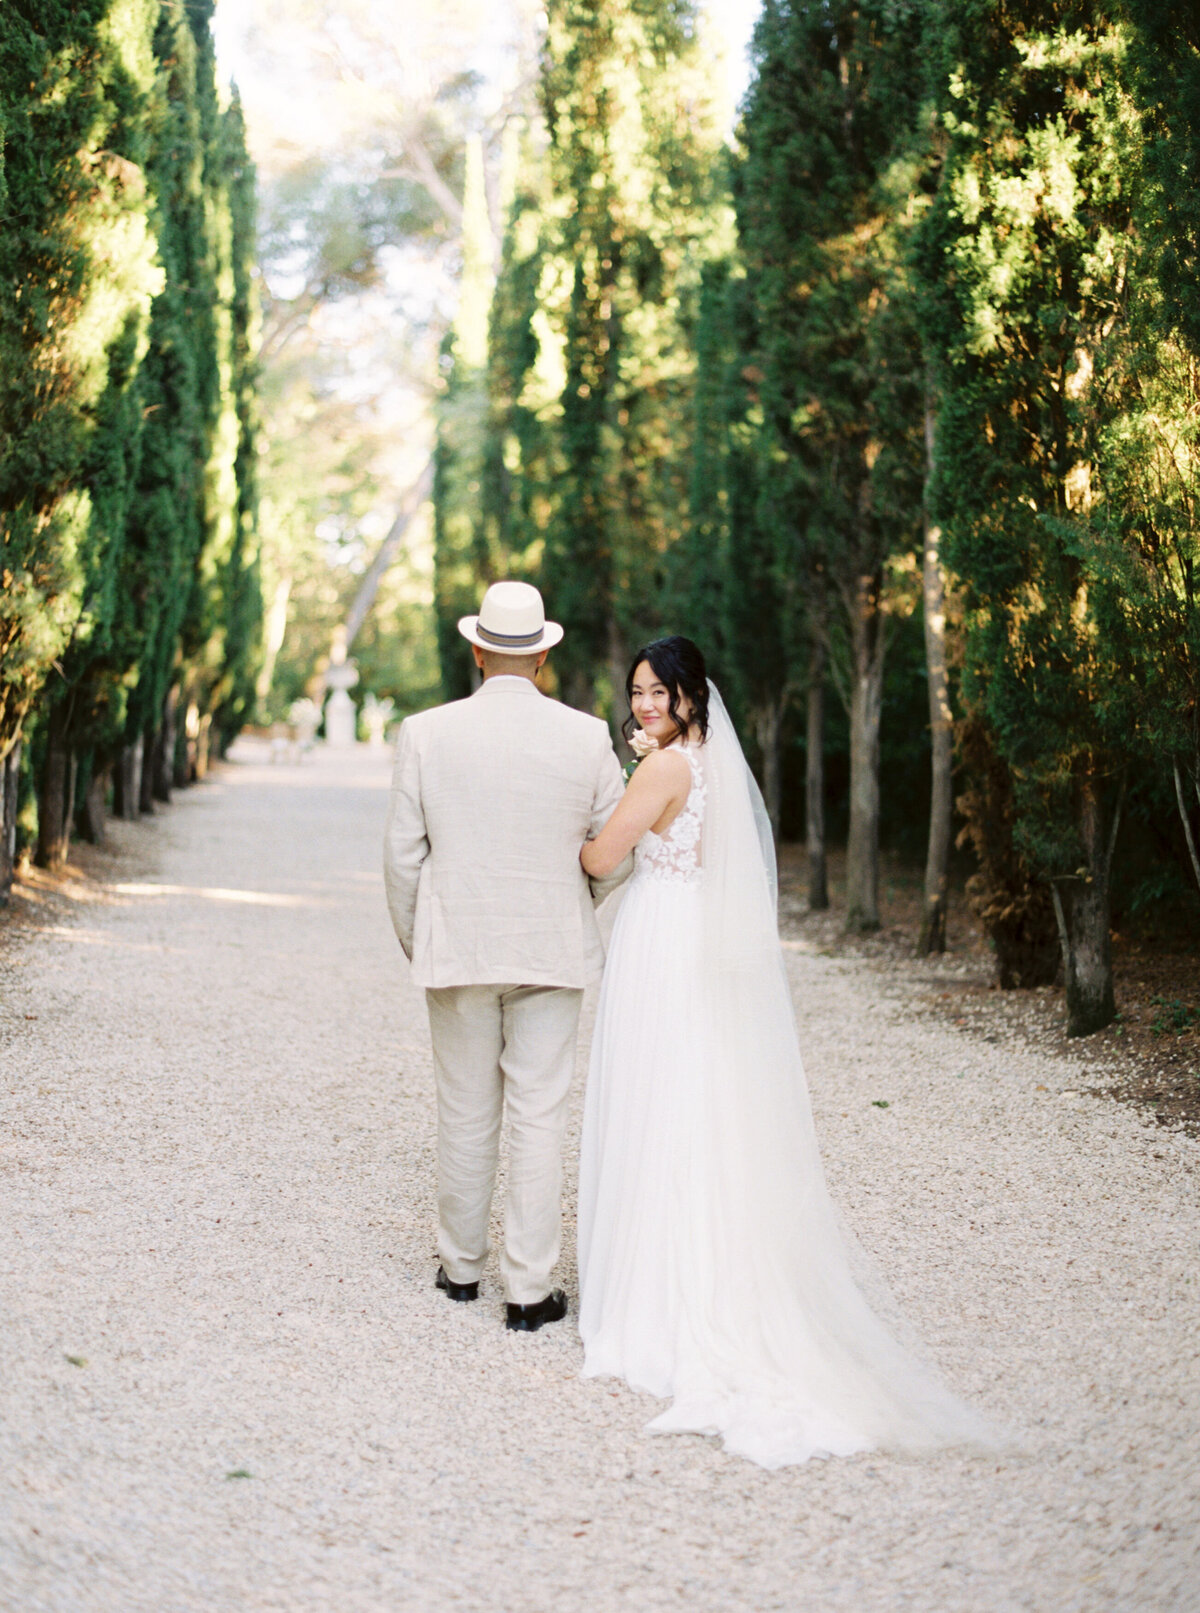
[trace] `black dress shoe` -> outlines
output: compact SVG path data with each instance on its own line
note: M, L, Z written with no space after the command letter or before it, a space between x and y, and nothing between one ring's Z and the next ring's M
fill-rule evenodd
M566 1297L562 1289L555 1289L540 1301L527 1305L508 1303L506 1307L507 1316L506 1325L508 1330L533 1332L545 1325L563 1318L567 1311Z
M458 1284L451 1281L447 1276L443 1268L439 1266L435 1281L435 1286L447 1294L450 1299L459 1302L467 1302L476 1300L479 1295L479 1281L465 1284Z

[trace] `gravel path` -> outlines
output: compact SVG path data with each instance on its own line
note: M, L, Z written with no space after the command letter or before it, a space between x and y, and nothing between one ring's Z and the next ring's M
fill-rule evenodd
M834 1191L949 1379L1019 1433L1021 1451L1002 1460L858 1458L766 1475L700 1438L645 1435L655 1403L618 1385L578 1380L580 1351L571 1322L530 1337L505 1333L494 1271L479 1305L455 1308L433 1291L432 1096L426 1025L386 920L378 858L389 764L372 753L273 769L246 743L237 762L146 825L118 826L102 889L58 924L0 934L0 1188L6 1232L0 1258L0 1607L17 1613L476 1610L926 1610L1200 1610L1200 1146L1100 1100L1064 1096L1079 1068L918 1019L861 964L789 950L822 1141ZM575 1287L570 1236L562 1276Z

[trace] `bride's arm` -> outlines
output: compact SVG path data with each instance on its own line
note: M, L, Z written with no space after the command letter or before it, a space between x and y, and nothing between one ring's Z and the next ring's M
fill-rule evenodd
M592 878L603 878L617 867L647 831L684 802L690 789L691 771L683 755L669 750L649 754L634 771L624 795L605 826L595 838L585 842L579 858L585 871Z

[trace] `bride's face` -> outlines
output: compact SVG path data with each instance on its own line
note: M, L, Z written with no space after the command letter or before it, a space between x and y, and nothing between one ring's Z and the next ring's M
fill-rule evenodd
M638 665L633 676L631 692L631 709L639 725L662 746L678 738L679 731L674 718L669 714L671 692L654 671L647 660ZM679 718L686 725L690 722L692 706L685 696L680 695L677 705Z

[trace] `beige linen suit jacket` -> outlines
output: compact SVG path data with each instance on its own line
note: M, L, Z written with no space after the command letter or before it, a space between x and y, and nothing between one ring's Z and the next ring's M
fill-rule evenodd
M502 676L487 679L471 697L417 714L402 723L396 752L385 845L385 880L391 917L402 947L412 962L414 984L429 988L492 984L582 987L602 969L604 954L593 907L621 883L632 867L631 857L606 881L589 882L578 860L583 840L603 827L623 793L621 771L604 722L546 697L526 677Z

